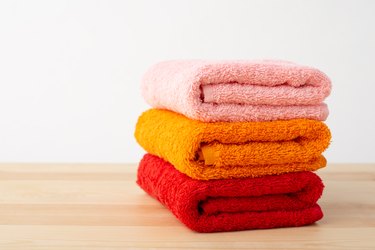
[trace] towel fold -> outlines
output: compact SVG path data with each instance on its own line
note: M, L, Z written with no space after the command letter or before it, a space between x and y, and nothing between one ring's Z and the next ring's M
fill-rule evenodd
M319 120L325 120L328 115L328 108L322 101L330 94L331 86L329 78L319 70L309 67L283 61L215 61L193 60L178 60L159 63L153 66L145 75L142 82L142 92L145 99L152 107L171 110L185 115L190 118L207 122L224 121L261 121L284 120L303 118Z
M145 112L139 117L136 127L135 136L138 142L147 152L158 156L171 163L180 171L195 179L218 179L248 177L252 177L301 171L312 171L325 166L326 160L321 154L328 146L331 138L329 129L323 122L305 119L299 119L284 121L260 122L225 122L207 123L190 119L180 114L165 110L152 109Z
M150 195L155 198L172 211L175 216L188 227L195 231L202 232L232 231L239 230L299 226L310 224L322 218L323 214L320 208L316 203L323 191L323 185L319 177L311 172L302 172L285 174L277 176L268 176L256 178L233 179L202 181L195 180L179 172L169 163L156 156L146 154L141 161L139 166L137 183Z

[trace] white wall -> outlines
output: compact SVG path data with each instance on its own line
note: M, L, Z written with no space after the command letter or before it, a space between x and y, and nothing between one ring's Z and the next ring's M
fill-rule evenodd
M152 63L167 59L192 58L223 59L254 59L269 58L284 59L317 67L327 73L332 78L334 89L328 101L331 112L328 123L333 133L332 144L326 155L331 162L375 162L375 1L332 1L328 0L314 1L232 1L179 0L151 1L75 1L0 1L0 162L137 162L144 153L132 137L137 117L147 106L140 96L139 85L142 74Z

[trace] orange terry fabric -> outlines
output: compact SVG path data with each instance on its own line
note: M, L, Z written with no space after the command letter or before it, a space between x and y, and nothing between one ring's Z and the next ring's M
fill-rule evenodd
M226 122L206 123L188 118L180 114L165 110L152 109L145 112L140 116L136 127L135 136L139 144L149 153L156 155L173 164L175 168L193 178L202 180L251 177L256 177L302 171L312 171L326 166L326 160L321 154L328 147L331 136L328 128L323 122L305 119L283 120L267 122Z

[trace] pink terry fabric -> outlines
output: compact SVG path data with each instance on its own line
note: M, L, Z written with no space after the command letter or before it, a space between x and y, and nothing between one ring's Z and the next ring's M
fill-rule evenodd
M298 65L290 62L266 60L262 61L216 61L194 60L177 60L158 63L149 69L142 80L142 94L146 101L155 108L166 109L180 113L190 118L207 122L225 121L229 122L236 121L261 121L284 120L303 118L318 120L325 120L328 115L328 107L322 102L330 93L332 87L329 79L323 72L311 67Z

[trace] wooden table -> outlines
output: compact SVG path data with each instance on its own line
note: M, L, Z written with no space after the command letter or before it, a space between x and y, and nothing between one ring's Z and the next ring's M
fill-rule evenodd
M375 164L369 165L354 164L340 165L332 164L318 172L325 182L326 190L320 203L325 213L324 219L313 225L304 227L207 234L200 234L191 231L183 225L164 207L144 193L135 183L136 164L0 164L0 250L17 249L21 250L34 249L170 249L306 249L375 249Z

